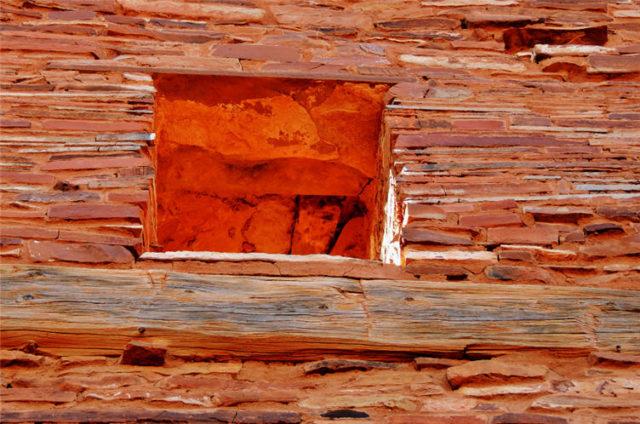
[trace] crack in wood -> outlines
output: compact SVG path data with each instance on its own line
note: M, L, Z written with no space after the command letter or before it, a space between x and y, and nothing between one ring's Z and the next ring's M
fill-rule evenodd
M44 351L78 353L118 352L131 338L166 340L171 352L179 355L200 354L256 358L314 358L331 353L346 354L352 349L373 357L404 357L426 352L457 356L470 354L491 356L503 352L540 348L570 352L620 348L624 352L640 352L640 341L634 336L640 332L640 296L629 291L575 287L472 284L397 280L373 280L326 277L298 278L193 274L152 270L147 272L31 265L1 265L3 322L1 328L3 347L12 348L34 340Z

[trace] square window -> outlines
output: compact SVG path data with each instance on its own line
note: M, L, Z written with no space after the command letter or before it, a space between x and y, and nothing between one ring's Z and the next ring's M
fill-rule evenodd
M327 254L368 259L379 259L384 223L382 205L386 199L383 171L386 167L380 141L385 94L389 87L384 84L319 80L178 75L159 75L154 78L157 91L155 111L156 211L156 235L160 251L260 252L301 255L308 254Z

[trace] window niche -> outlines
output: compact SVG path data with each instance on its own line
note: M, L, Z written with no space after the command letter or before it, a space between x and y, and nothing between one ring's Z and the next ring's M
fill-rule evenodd
M327 254L368 259L379 259L384 218L381 204L386 200L383 157L380 143L381 121L387 85L382 84L294 79L177 75L159 75L154 78L157 91L155 111L156 150L156 233L159 251L259 252L301 255L310 254Z

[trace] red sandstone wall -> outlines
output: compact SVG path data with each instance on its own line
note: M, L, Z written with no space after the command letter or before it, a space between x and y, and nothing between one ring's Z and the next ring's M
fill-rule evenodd
M76 356L53 358L18 352L0 351L0 359L5 368L2 375L3 422L151 422L184 423L198 422L255 424L314 423L465 424L605 424L636 423L640 414L638 391L640 357L610 353L597 352L587 357L559 357L540 351L510 355L489 360L467 360L421 357L407 363L338 359L299 363L227 362L188 362L168 356L165 362L163 350L144 351L143 344L132 344L124 354L122 365L116 358Z
M392 146L392 167L403 218L402 240L408 271L428 279L522 282L637 288L639 280L638 257L640 245L639 125L640 26L637 1L600 1L550 2L540 0L375 1L284 4L278 1L245 2L241 4L128 0L108 1L9 0L2 3L2 53L2 256L4 262L50 262L135 266L136 257L153 242L154 169L152 165L154 94L151 74L158 71L287 75L344 78L409 78L392 89L385 117Z

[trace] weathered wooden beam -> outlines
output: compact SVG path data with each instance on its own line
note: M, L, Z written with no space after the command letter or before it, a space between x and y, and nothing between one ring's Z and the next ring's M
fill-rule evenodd
M335 354L395 358L427 353L449 355L496 353L519 349L545 348L572 354L597 349L640 353L640 292L593 288L523 285L496 285L311 277L307 278L201 275L161 271L119 270L23 265L1 265L0 270L2 281L2 348L13 348L34 340L42 349L61 354L119 354L126 343L133 338L163 340L173 354L218 357L230 356L267 359L300 360Z
M139 72L153 74L182 74L197 75L277 78L307 79L316 80L331 80L393 84L401 82L416 82L417 78L407 74L399 75L371 75L355 74L347 72L305 72L284 70L280 71L242 71L226 69L215 69L211 67L191 67L187 65L182 67L173 67L128 65L110 60L91 61L87 60L67 60L63 61L52 61L47 65L47 69L59 69L104 72Z

